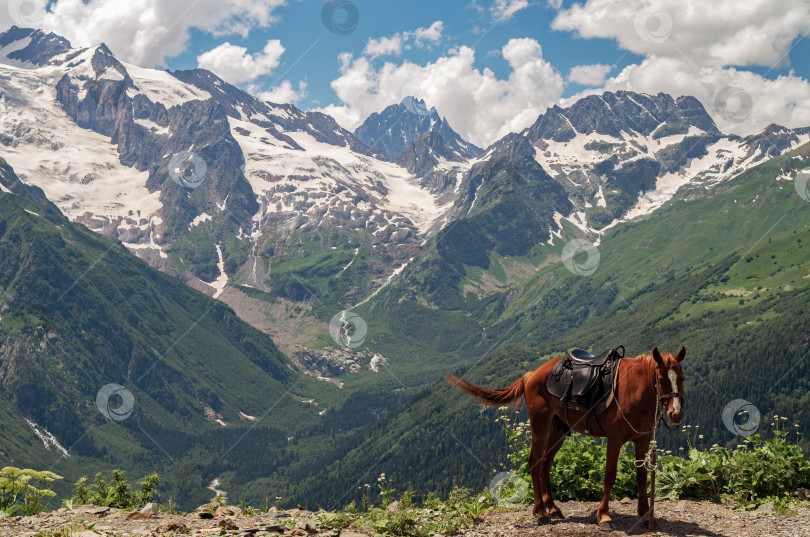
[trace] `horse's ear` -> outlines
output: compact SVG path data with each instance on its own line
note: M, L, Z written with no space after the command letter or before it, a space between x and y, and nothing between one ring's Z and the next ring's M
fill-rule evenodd
M686 352L685 346L682 346L681 350L679 352L676 357L676 361L680 363L685 358Z
M663 366L664 362L663 358L658 349L656 345L653 350L653 357L656 362L661 366Z

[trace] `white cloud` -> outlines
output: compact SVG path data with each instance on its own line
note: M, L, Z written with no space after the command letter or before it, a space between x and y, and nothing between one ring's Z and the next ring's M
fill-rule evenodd
M687 57L698 65L733 66L757 65L775 66L783 62L794 40L800 35L810 33L810 0L712 0L658 0L654 2L647 0L589 0L584 4L574 4L571 8L560 11L552 24L552 29L572 31L585 38L597 37L615 39L622 48L643 55Z
M439 20L432 23L428 28L419 28L413 32L413 36L418 47L421 46L425 43L437 44L441 41L442 33L444 28L443 21Z
M46 0L10 2L11 9L0 9L0 29L14 24L37 27L52 31L69 39L74 46L94 46L104 41L122 60L148 67L165 64L165 59L185 51L189 38L189 29L195 28L218 35L238 34L245 37L252 28L271 26L277 19L273 12L287 0L234 0L227 2L216 0L198 0L192 5L186 2L158 0L56 0L46 13Z
M377 112L409 95L424 98L429 106L434 106L464 138L478 145L486 146L508 133L521 130L534 122L539 114L560 99L564 85L561 75L543 58L541 46L533 38L511 39L500 51L512 70L506 79L499 79L490 69L478 70L474 65L475 55L473 49L466 46L451 50L447 55L423 66L407 61L397 65L389 62L376 70L367 57L354 58L350 53L340 54L341 76L332 82L332 86L342 104L328 105L323 111L332 115L346 128L355 129L371 112Z
M792 128L810 125L810 85L807 80L790 74L772 80L740 67L756 65L783 67L791 47L798 37L810 33L810 0L718 0L708 3L701 0L658 0L654 2L638 0L589 0L584 4L576 4L558 14L552 24L552 29L572 31L585 38L613 38L621 48L645 56L641 63L628 66L597 90L590 90L566 100L571 102L582 95L620 89L651 93L665 92L674 96L689 95L697 97L722 130L742 135L754 133L774 122Z
M376 39L370 37L363 51L363 54L372 58L390 55L397 56L401 55L404 49L410 49L413 44L418 47L428 47L432 44L436 44L440 42L444 26L442 20L433 22L428 28L421 27L411 32L398 32L391 36L383 37Z
M400 32L392 36L376 39L370 38L363 52L363 54L367 55L373 58L385 55L399 55L402 53L403 41L403 36Z
M268 74L279 65L281 57L285 49L279 40L269 40L261 53L250 54L246 48L230 44L229 42L222 43L213 49L202 54L197 57L198 66L213 72L228 82L236 84L254 80L259 77Z
M606 76L611 69L610 65L602 64L593 64L589 65L579 65L572 68L569 73L567 81L587 86L598 86L604 84Z
M529 3L528 0L496 0L490 8L490 11L495 21L500 22L511 19L516 13L528 7Z
M304 81L299 82L297 90L289 80L285 80L280 85L273 88L268 91L259 91L255 88L248 88L249 93L253 94L260 99L273 103L282 104L295 104L307 96L307 83Z

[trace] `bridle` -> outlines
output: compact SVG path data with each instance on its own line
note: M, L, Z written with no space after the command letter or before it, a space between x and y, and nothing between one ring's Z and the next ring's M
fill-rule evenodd
M656 364L656 372L655 376L656 382L656 390L658 398L658 404L656 414L658 414L661 408L666 409L666 407L668 400L676 398L680 400L682 409L685 401L682 393L675 391L664 394L661 393L661 378L663 377L660 364ZM660 412L660 416L657 418L656 429L662 422L671 432L672 428L664 418L666 412Z
M637 434L647 434L654 433L657 428L663 423L667 429L672 430L672 428L664 418L666 412L661 410L666 408L666 404L669 399L678 398L681 402L682 408L684 404L684 395L678 392L670 392L666 394L662 394L661 385L661 379L662 377L660 364L656 363L655 376L655 382L657 402L653 426L651 430L645 433L637 430L625 416L617 397L615 400L621 416L630 428Z

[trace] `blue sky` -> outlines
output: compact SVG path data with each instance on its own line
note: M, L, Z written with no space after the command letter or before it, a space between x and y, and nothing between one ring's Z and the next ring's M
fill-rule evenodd
M643 58L639 55L620 48L614 40L601 38L584 39L568 31L553 30L550 25L559 11L544 1L532 2L509 20L495 21L486 3L476 4L467 0L352 0L360 15L357 28L346 36L330 32L320 20L324 2L319 0L302 0L280 7L275 12L281 20L271 27L252 30L246 38L238 36L223 37L192 29L188 50L165 61L171 70L197 68L197 56L225 41L244 47L251 53L259 52L269 39L279 39L285 48L281 64L274 74L260 77L256 82L265 90L280 82L279 74L294 82L307 81L307 96L296 104L303 108L317 108L335 101L335 94L329 83L339 75L338 52L361 53L369 40L426 27L439 20L445 25L441 43L425 48L414 48L398 56L376 58L376 64L407 59L418 64L432 61L454 47L465 45L476 50L476 67L490 69L501 79L508 75L509 67L499 52L510 38L529 37L539 41L545 58L565 76L573 66L585 64L610 64L612 75ZM773 79L793 70L804 78L810 76L810 39L797 40L784 64L776 66L750 66L747 68ZM568 83L562 96L569 97L583 91L587 87L576 83ZM563 8L576 2L567 1L561 4Z
M490 68L501 79L508 75L509 67L499 52L511 37L532 37L542 45L544 57L565 75L574 65L598 63L618 66L618 70L640 59L637 55L619 49L614 41L606 39L580 39L568 32L551 30L550 24L557 12L545 3L536 2L508 21L494 22L490 13L475 9L467 0L457 1L449 0L431 1L355 0L360 16L357 29L345 36L330 32L321 22L322 1L304 0L277 9L281 21L270 28L253 30L246 39L233 35L226 40L256 53L261 50L269 39L279 39L285 48L281 64L274 74L257 79L264 90L279 82L278 74L286 73L283 78L294 82L307 81L308 97L298 103L302 108L312 108L332 103L336 96L329 83L339 76L338 52L361 53L369 40L426 27L439 20L445 25L441 43L425 48L414 48L398 56L376 58L376 64L407 59L418 64L433 61L455 46L466 45L476 50L476 68ZM197 67L197 56L221 43L224 39L199 31L192 31L188 51L166 61L170 69L188 69ZM567 97L585 88L573 83L564 91Z
M321 20L326 0L194 0L190 3L167 0L3 0L9 9L0 11L0 28L14 24L48 28L70 39L74 46L91 46L105 41L119 58L142 66L181 69L204 67L260 97L332 114L346 128L353 129L369 114L414 93L438 109L463 136L479 145L487 145L505 134L527 127L550 105L565 105L584 94L612 90L697 96L722 130L745 135L776 122L791 127L810 126L810 0L579 0L329 0L346 3L360 15L355 28L342 34L331 32ZM733 98L718 102L718 95Z

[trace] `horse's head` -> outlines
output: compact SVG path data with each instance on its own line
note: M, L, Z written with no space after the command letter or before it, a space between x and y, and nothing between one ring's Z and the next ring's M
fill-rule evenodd
M684 417L683 404L683 387L684 375L679 363L685 358L686 350L683 346L676 356L669 354L661 354L656 347L653 351L653 357L657 365L656 372L660 388L660 403L664 406L670 422L673 426L679 426Z

